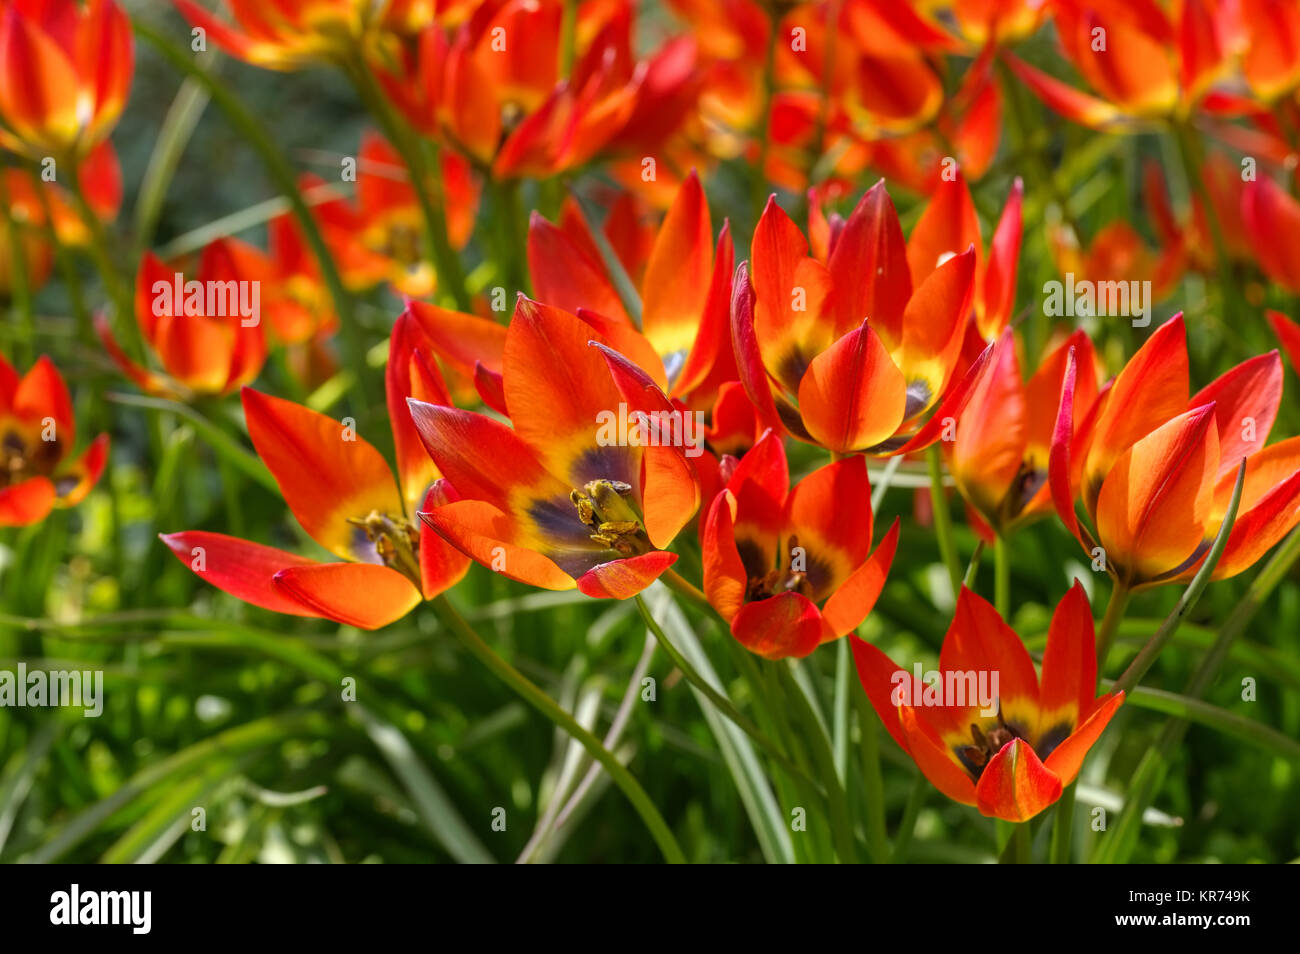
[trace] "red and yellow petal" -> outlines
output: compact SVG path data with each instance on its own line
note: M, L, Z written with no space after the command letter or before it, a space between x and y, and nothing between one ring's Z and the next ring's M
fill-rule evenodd
M1060 779L1062 785L1069 785L1075 780L1085 757L1124 700L1124 692L1113 695L1107 694L1093 701L1088 712L1070 735L1050 752L1044 763L1045 767Z
M291 511L307 533L328 550L347 560L378 561L377 555L361 529L347 521L364 518L373 511L395 517L404 515L404 505L393 476L381 453L348 426L293 402L244 388L242 398L249 433L257 452L274 476Z
M836 333L841 336L867 320L890 348L901 343L903 315L913 288L907 265L907 251L897 213L881 179L863 195L838 234L827 263L835 284Z
M1215 418L1219 436L1220 456L1219 477L1236 470L1242 458L1253 455L1264 447L1276 417L1282 394L1283 371L1279 354L1275 350L1246 360L1222 375L1195 395L1187 406L1197 407L1214 402L1216 407Z
M838 638L855 630L869 615L885 584L896 552L899 533L899 522L897 517L876 550L839 587L827 600L822 609L822 614L830 630Z
M1036 725L1039 702L1038 677L1032 660L1020 639L989 602L963 586L958 598L953 618L942 644L939 667L942 672L998 672L999 701L1006 721L1029 726ZM951 706L940 711L950 723L949 727L965 737L970 733L961 709Z
M1039 696L1040 716L1035 739L1052 727L1061 725L1076 726L1092 706L1095 692L1097 667L1094 624L1087 595L1077 580L1058 604L1052 616L1042 667Z
M1219 464L1218 436L1214 424L1213 404L1180 415L1138 441L1118 458L1107 474L1097 500L1096 525L1100 543L1105 549L1108 564L1122 573L1130 584L1152 579L1177 568L1197 550L1207 534Z
M419 515L428 528L426 532L440 537L477 562L518 582L553 590L574 589L575 579L548 557L531 548L533 542L514 517L483 500L462 499L432 509Z
M109 438L107 434L99 434L76 459L61 466L55 477L56 489L58 493L56 505L62 507L71 507L81 502L100 479L107 463L109 446Z
M907 382L875 331L864 321L861 326L846 334L812 359L798 386L800 416L807 431L820 445L836 453L845 453L875 446L892 437L903 422L907 403Z

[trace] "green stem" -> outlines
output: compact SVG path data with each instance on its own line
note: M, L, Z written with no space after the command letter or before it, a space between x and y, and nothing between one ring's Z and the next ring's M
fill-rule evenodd
M1003 535L999 533L995 536L994 553L995 579L994 600L995 607L1004 620L1008 619L1010 604L1010 564L1007 543Z
M714 612L706 594L700 589L682 577L674 570L670 568L664 571L660 579L674 591L699 607L706 610L710 613Z
M926 450L932 504L933 518L941 558L949 573L954 598L959 594L963 578L957 554L953 532L953 526L943 488L941 451L938 444L933 444Z
M903 863L915 831L915 824L929 788L929 783L924 774L918 772L908 796L890 860L894 864Z
M421 211L437 274L439 292L449 293L460 311L470 312L472 303L466 288L465 275L458 256L451 244L446 219L446 203L438 144L428 141L430 156L427 161L420 142L401 118L389 105L367 62L359 51L354 61L346 64L347 73L352 78L362 102L382 127L386 136L402 158Z
M1072 826L1076 796L1077 781L1065 787L1055 809L1050 846L1050 862L1054 864L1069 864L1072 847Z
M646 825L669 863L685 863L685 856L659 811L638 781L598 739L551 699L548 695L492 650L464 620L446 597L442 596L433 601L433 607L441 623L458 638L464 647L502 681L555 725L576 740L607 771L614 782L624 793Z
M6 179L0 169L0 199L5 209L5 226L10 255L10 302L17 324L22 345L22 352L15 351L14 356L20 365L30 365L35 359L35 337L36 329L31 292L28 282L26 254L22 242L22 236L14 215Z
M1098 665L1097 676L1101 678L1107 657L1124 614L1130 595L1128 586L1116 580L1113 586L1104 616L1097 633L1096 644Z

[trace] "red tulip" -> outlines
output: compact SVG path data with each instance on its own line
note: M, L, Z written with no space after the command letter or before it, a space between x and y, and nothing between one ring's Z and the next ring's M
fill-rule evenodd
M733 636L752 652L773 659L808 656L817 647L853 631L866 618L884 586L897 545L897 521L872 553L873 519L870 504L871 494L864 457L857 455L820 468L791 488L781 436L769 430L735 467L723 490L714 498L701 532L704 564L704 590L714 608L730 625Z
M49 358L42 356L21 379L7 360L0 356L0 452L3 456L3 466L0 470L0 526L22 526L42 521L54 507L65 508L78 504L98 481L107 461L109 438L105 433L98 436L78 455L71 454L76 444L75 420L70 396L62 376Z
M1012 822L1026 822L1057 801L1064 787L1075 781L1085 757L1124 700L1124 693L1094 697L1096 680L1095 631L1087 597L1077 580L1054 611L1040 677L1022 642L988 602L963 587L940 653L937 678L916 679L914 673L900 668L874 646L855 638L852 643L860 681L886 728L931 783L954 801L977 807L982 814ZM979 698L981 688L991 691L987 698Z
M273 475L289 507L306 533L341 561L323 563L285 551L218 533L190 531L161 536L177 557L208 582L255 606L290 615L326 618L365 629L377 629L403 617L423 599L430 599L454 585L467 571L468 561L431 532L422 532L414 516L418 507L433 508L458 498L453 488L432 468L410 429L409 417L399 414L408 396L437 401L449 400L443 383L428 359L418 328L405 315L395 324L387 373L388 400L398 452L398 481L379 452L348 426L294 403L245 388L241 396L253 445Z

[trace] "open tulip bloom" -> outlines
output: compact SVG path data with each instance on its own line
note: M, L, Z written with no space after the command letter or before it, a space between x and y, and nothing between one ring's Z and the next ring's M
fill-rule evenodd
M0 356L0 456L0 527L30 525L45 519L54 507L65 508L78 504L99 480L107 461L109 441L107 434L98 435L79 456L72 453L76 443L76 431L71 399L61 374L48 357L42 356L21 378L5 358Z
M976 806L982 814L1013 822L1027 821L1057 801L1065 787L1075 780L1085 757L1124 700L1123 692L1095 697L1096 674L1095 635L1090 607L1082 586L1076 581L1054 611L1040 675L1022 641L987 601L963 587L941 649L936 678L919 679L912 670L900 668L875 646L854 637L852 646L862 686L888 731L935 787L957 802Z
M303 530L338 561L324 562L219 533L192 530L161 536L178 558L208 582L257 607L297 616L323 617L367 629L376 629L403 617L421 601L438 595L463 577L469 562L434 534L421 531L414 513L455 499L455 493L430 465L404 415L393 414L401 487L380 452L344 424L297 404L246 388L241 394L251 439ZM405 316L394 326L387 382L390 408L400 409L409 396L448 401L444 384L422 348L419 333Z
M1078 370L1072 358L1065 374L1049 463L1053 501L1062 520L1093 559L1104 558L1106 570L1123 586L1133 589L1193 578L1217 536L1230 503L1239 464L1246 460L1245 480L1238 513L1212 578L1228 578L1250 567L1300 521L1300 437L1265 447L1281 398L1283 370L1277 351L1246 360L1188 399L1188 363L1182 314L1161 325L1105 388L1080 426L1075 427L1074 402L1079 391ZM1078 519L1074 501L1081 501L1093 530Z
M871 547L873 528L870 487L864 458L859 454L821 467L791 488L785 452L779 435L769 430L740 461L724 488L713 501L702 531L705 594L741 644L756 654L773 659L806 656L823 643L833 641L856 629L870 612L885 583L897 544L897 520L873 553Z
M649 445L616 439L618 429L600 423L612 414L656 414L668 407L666 397L654 386L640 394L619 385L606 353L592 344L606 340L595 328L570 313L520 297L506 336L503 359L503 396L511 426L484 415L412 399L411 414L429 455L462 499L419 514L432 530L471 558L513 579L553 590L578 588L590 596L624 598L640 593L678 559L665 549L699 507L699 486L684 447L665 442Z

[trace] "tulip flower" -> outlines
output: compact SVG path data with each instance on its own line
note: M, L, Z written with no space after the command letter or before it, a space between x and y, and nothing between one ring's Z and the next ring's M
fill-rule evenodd
M571 205L558 228L534 213L529 231L528 258L534 289L538 299L579 315L606 332L619 350L637 362L671 398L682 398L693 407L711 406L721 384L736 377L730 342L727 309L733 257L729 228L725 223L715 246L707 200L694 170L683 183L651 246L639 291L643 303L640 335L635 329L586 224L577 208Z
M1096 360L1087 334L1078 330L1043 359L1027 383L1022 380L1015 338L1009 329L1002 337L955 428L955 439L945 445L949 450L948 468L961 495L993 532L1005 536L1018 525L1052 511L1048 474L1050 450L1060 392L1068 356L1073 349L1076 368L1074 419L1077 427L1083 421L1097 396Z
M1077 580L1058 604L1052 618L1040 676L1020 639L989 603L963 586L941 649L937 673L922 678L896 665L876 647L854 637L852 644L859 677L870 702L892 736L934 786L958 803L976 806L983 815L1011 822L1026 822L1057 801L1065 787L1077 778L1083 760L1124 700L1124 692L1094 698L1097 673L1094 624L1086 594Z
M1277 101L1300 86L1300 9L1286 0L1240 0L1240 62L1241 74L1257 100L1266 103Z
M7 360L0 356L0 453L4 468L0 469L0 526L23 526L40 522L55 508L73 507L85 497L99 479L107 461L109 438L105 433L98 436L80 454L74 455L76 431L71 399L63 378L49 358L42 356L21 378Z
M286 72L321 63L342 63L354 58L364 44L386 30L403 33L425 26L433 16L426 0L278 0L270 11L251 0L239 0L230 4L232 22L223 21L193 0L174 0L176 7L194 27L204 30L223 50L252 65Z
M668 440L621 439L617 429L607 426L611 416L656 413L668 407L666 396L652 386L639 394L615 381L614 368L622 357L590 345L611 343L600 331L566 311L520 297L504 343L502 393L512 427L480 414L416 400L410 401L411 414L428 453L462 499L419 514L431 529L474 560L522 583L555 590L576 588L593 597L630 598L670 568L677 556L664 549L699 507L699 488L685 448Z
M188 531L160 536L178 558L204 580L252 605L288 615L325 618L366 629L378 629L403 617L423 599L432 599L462 579L469 561L430 532L422 532L414 516L419 506L430 509L458 498L455 491L432 467L411 427L409 417L398 414L408 397L448 401L443 383L423 351L427 347L413 322L402 316L394 326L386 377L387 397L394 428L400 485L380 453L351 427L294 403L244 387L242 399L251 439L300 526L315 541L338 558L338 562L321 562L268 546L214 532Z
M224 396L256 378L266 358L266 344L261 322L261 288L271 274L266 255L248 244L230 238L215 240L202 250L195 279L189 280L177 268L168 268L151 253L146 254L139 268L136 293L136 318L144 339L162 364L163 374L133 362L114 339L107 319L101 315L95 325L108 354L137 385L150 394L183 400L206 396Z
M823 466L791 487L781 435L769 429L756 446L740 460L722 491L713 500L701 533L704 567L704 591L712 605L729 624L734 637L750 651L770 659L806 656L822 645L855 630L869 614L884 585L897 547L897 520L873 553L871 549L873 526L870 489L864 457L857 455Z
M17 222L34 230L44 230L50 225L59 243L68 247L83 247L91 241L91 232L86 223L76 211L73 198L56 183L44 181L22 170L10 168L3 171L4 181L0 196L6 198L12 215ZM94 147L78 166L79 185L89 208L100 221L109 222L115 217L121 205L123 190L121 170L111 143L105 141Z
M1230 10L1205 0L1187 0L1167 12L1155 3L1120 4L1111 0L1053 0L1052 11L1063 54L1098 95L1089 95L1005 53L1006 62L1026 85L1054 111L1068 119L1094 129L1127 127L1158 120L1181 120L1190 115L1213 83L1224 76L1230 63L1233 28Z
M808 241L772 197L753 236L751 263L740 265L733 285L732 332L739 376L765 424L838 453L903 454L926 448L940 438L943 427L960 413L983 366L983 356L959 379L957 372L975 288L976 254L973 245L942 261L927 261L928 274L914 286L898 217L881 182L867 192L844 224L833 233L824 262L808 256Z
M1102 393L1080 426L1074 426L1073 402L1078 391L1077 368L1071 355L1064 377L1048 467L1053 501L1063 522L1093 559L1101 561L1120 586L1134 590L1193 577L1218 534L1231 497L1239 464L1246 460L1245 482L1238 513L1212 578L1226 579L1250 567L1300 521L1300 437L1265 446L1282 394L1282 367L1276 350L1243 362L1188 399L1188 361L1181 313L1158 328ZM1091 528L1076 516L1075 501L1081 501Z
M78 162L109 134L125 106L133 72L133 42L129 19L114 0L49 0L40 3L6 0L0 3L0 146L40 161L53 156L58 162Z
M441 24L426 28L414 44L375 66L384 91L412 125L428 136L440 138L499 180L526 177L546 178L581 165L622 139L629 148L649 136L666 136L685 114L693 87L690 47L671 43L647 62L636 62L632 47L632 8L624 1L577 4L572 70L562 78L556 52L562 45L563 4L553 0L492 0L479 6L450 38Z

